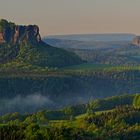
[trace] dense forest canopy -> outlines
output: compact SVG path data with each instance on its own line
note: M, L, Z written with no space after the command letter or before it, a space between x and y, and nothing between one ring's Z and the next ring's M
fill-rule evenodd
M139 94L131 95L118 96L101 100L95 101L93 100L86 104L81 104L73 106L66 107L58 110L42 110L32 114L24 113L26 114L20 114L16 112L11 114L6 114L0 117L0 138L4 140L25 139L30 139L51 140L49 139L56 140L69 140L74 139L72 140L82 139L86 140L95 139L95 140L102 139L106 140L111 139L132 139L136 140L140 138L140 108L133 105L138 95ZM116 105L114 104L116 101Z

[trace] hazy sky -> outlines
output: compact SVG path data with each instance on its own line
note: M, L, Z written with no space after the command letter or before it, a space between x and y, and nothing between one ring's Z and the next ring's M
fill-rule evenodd
M64 34L87 33L110 33L114 32L119 33L131 33L140 34L140 0L0 0L0 18L4 18L17 23L18 24L38 24L40 27L40 31L42 35L60 34Z

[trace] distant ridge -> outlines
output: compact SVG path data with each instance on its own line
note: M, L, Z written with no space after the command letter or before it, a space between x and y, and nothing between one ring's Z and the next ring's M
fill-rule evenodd
M112 33L108 33L106 34L77 34L61 35L53 35L47 36L48 39L52 38L53 39L60 39L69 40L84 41L101 41L105 42L110 41L130 41L136 36L135 34L119 33L114 33L110 34ZM43 37L43 39L45 38L47 37Z

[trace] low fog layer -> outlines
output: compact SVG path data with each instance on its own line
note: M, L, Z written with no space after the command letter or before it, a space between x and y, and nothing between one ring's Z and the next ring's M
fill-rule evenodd
M22 113L27 112L33 112L39 109L43 109L44 107L48 106L48 107L53 105L54 104L53 101L52 101L47 97L44 96L40 94L32 94L25 97L22 97L19 95L13 98L8 99L4 99L0 101L0 113L4 114L2 113L13 112L18 111Z
M85 103L94 98L90 96L82 96L68 97L70 98L64 97L60 99L56 97L55 99L50 99L49 97L39 94L35 93L37 94L26 95L28 96L23 97L20 95L17 96L12 98L6 99L1 99L0 102L0 114L10 113L15 112L25 113L26 112L30 113L35 112L42 109L54 109L63 107L69 105L80 104Z

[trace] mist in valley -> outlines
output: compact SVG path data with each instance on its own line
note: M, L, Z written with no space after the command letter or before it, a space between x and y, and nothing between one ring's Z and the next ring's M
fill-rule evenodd
M52 100L51 100L47 97L40 94L38 94L34 93L36 94L31 94L24 97L20 96L22 95L17 95L16 97L5 99L1 99L0 110L1 113L4 114L2 113L18 112L24 113L25 112L33 112L38 110L39 109L43 109L43 108L48 106L49 107L54 104Z
M58 101L56 101L57 99L54 100L49 98L49 97L43 95L39 93L35 93L23 97L20 95L18 95L12 98L2 99L0 101L0 113L1 115L7 113L17 112L24 113L32 113L37 111L46 109L51 110L65 107L71 105L81 104L86 103L91 100L93 100L93 97L85 96L74 96L70 98L62 97L61 98L61 102L58 98Z

